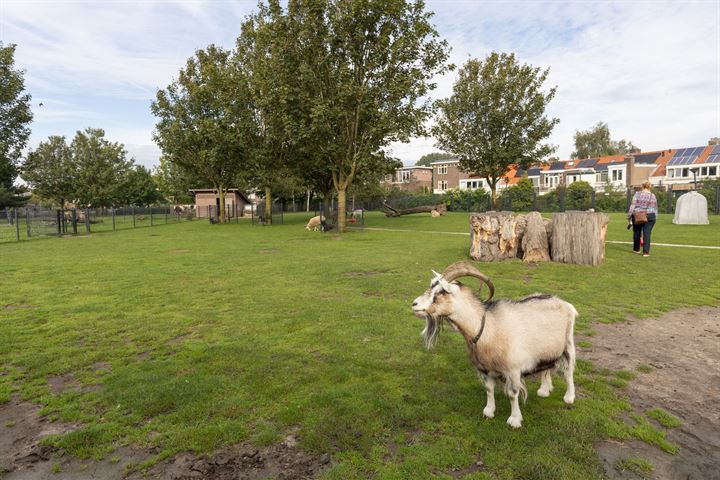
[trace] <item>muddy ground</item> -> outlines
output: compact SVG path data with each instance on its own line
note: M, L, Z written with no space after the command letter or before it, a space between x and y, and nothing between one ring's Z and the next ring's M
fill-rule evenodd
M639 441L606 441L596 446L609 479L637 479L635 473L616 469L618 461L631 455L643 457L653 463L654 469L649 478L660 480L720 480L720 306L695 309L682 309L654 319L633 320L620 324L593 326L594 336L577 338L590 342L592 347L578 349L579 358L590 360L600 367L637 372L637 377L630 381L627 391L631 405L639 414L656 407L661 407L684 421L682 426L668 430L668 439L680 447L678 455L671 455ZM229 447L208 456L200 456L184 453L159 463L142 475L131 468L149 458L154 453L124 446L100 462L75 459L38 443L48 435L73 431L78 425L51 422L39 415L39 407L13 396L10 402L0 406L0 473L1 480L86 480L95 479L110 480L152 478L167 480L208 479L257 480L270 477L282 480L315 478L330 464L330 455L311 455L298 448L296 434L292 432L279 444L259 449L244 445ZM80 384L69 375L50 379L51 390L80 389ZM643 364L652 367L648 374L637 371L637 366Z
M640 456L650 461L655 468L649 478L661 480L720 480L720 307L707 307L697 309L682 309L651 319L632 319L625 323L593 326L595 335L583 339L592 343L591 348L578 348L578 357L592 361L597 366L617 370L622 369L635 372L637 376L629 382L627 393L635 412L642 413L649 409L661 407L682 420L683 426L667 429L667 439L681 447L677 455L672 455L639 441L606 441L597 446L608 479L634 479L639 477L628 471L618 471L616 463L629 455ZM636 367L642 364L652 367L648 373L641 373Z

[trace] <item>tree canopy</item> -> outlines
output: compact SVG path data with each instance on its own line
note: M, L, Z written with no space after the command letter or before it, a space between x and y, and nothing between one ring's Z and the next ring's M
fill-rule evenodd
M518 62L513 54L493 52L483 60L471 59L461 69L451 97L438 101L439 113L437 122L432 131L437 141L436 146L458 157L462 168L485 178L490 186L494 207L497 208L496 186L512 165L516 164L526 167L530 164L541 161L556 148L545 142L559 120L545 116L546 105L555 97L556 87L550 88L546 93L542 89L549 71Z
M454 155L448 153L440 152L431 152L433 153L426 154L420 157L420 159L416 162L415 166L429 166L433 162L444 160L455 159Z
M599 122L595 125L586 131L576 131L574 135L575 151L571 154L571 158L576 159L580 159L629 153L637 148L632 142L624 139L617 141L611 139L610 131L607 123Z
M73 156L73 151L67 143L64 136L50 136L47 141L41 142L35 150L29 153L21 171L22 178L29 184L34 193L57 204L63 209L66 203L75 199L77 168Z
M14 184L18 174L18 161L30 135L29 125L33 117L30 107L31 96L25 92L23 71L15 69L14 62L15 45L5 46L0 40L0 207L11 207L23 204L22 189Z
M153 114L159 118L154 137L167 159L196 178L201 179L217 190L220 198L220 221L225 222L225 194L240 172L249 166L257 140L257 126L255 112L250 103L249 87L246 72L238 64L231 61L231 52L210 44L206 49L196 51L194 56L188 59L178 78L165 89L159 91L151 107Z

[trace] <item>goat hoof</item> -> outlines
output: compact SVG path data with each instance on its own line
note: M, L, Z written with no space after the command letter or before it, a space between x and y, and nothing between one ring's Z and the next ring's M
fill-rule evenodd
M519 428L523 425L521 425L522 421L522 418L512 417L512 416L508 418L507 423L509 425L514 428Z
M487 407L483 410L483 415L487 418L493 418L494 416L494 409L491 409Z
M539 389L537 392L538 397L542 397L545 398L550 396L550 392L549 390L545 390Z
M573 394L566 394L563 399L566 404L572 404L574 403L575 395Z

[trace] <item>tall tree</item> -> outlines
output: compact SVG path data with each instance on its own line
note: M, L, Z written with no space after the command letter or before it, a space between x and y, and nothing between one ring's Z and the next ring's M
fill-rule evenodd
M571 154L571 158L576 159L580 159L610 155L624 154L629 153L637 148L631 141L623 140L615 141L611 139L610 131L607 123L599 122L595 125L586 131L576 131L574 135L575 151Z
M83 132L77 132L70 146L72 150L76 171L75 195L78 205L97 207L111 207L121 203L121 190L128 171L132 166L132 161L126 159L126 152L123 145L106 139L104 129L88 128Z
M21 205L23 201L21 194L23 189L15 185L15 181L18 175L18 161L30 135L29 125L33 118L30 107L31 96L25 92L24 81L24 72L14 68L14 55L16 46L12 44L5 47L0 40L0 207L9 207Z
M167 159L196 177L212 185L220 199L220 221L225 223L225 197L228 189L241 170L248 167L256 139L256 126L253 109L250 102L248 78L241 65L230 61L231 52L210 44L206 49L196 51L195 56L188 59L185 68L181 70L178 78L164 90L160 90L151 106L152 113L159 118L154 137Z
M440 110L436 125L431 129L437 140L438 147L457 156L460 161L460 167L485 178L490 186L493 204L497 210L497 183L505 176L511 165L516 164L527 166L531 163L539 161L554 151L554 147L542 142L547 139L559 120L545 116L545 108L555 95L556 87L551 88L547 93L541 91L550 69L542 71L530 65L518 63L514 54L492 52L484 60L470 59L461 69L451 97L437 102Z
M188 171L177 164L170 161L166 155L160 155L159 163L153 171L153 177L161 195L172 203L181 204L188 204L194 202L190 194L190 189L203 187L203 181L194 176Z
M444 160L447 160L455 158L452 154L441 152L431 152L433 153L426 154L420 157L420 159L416 162L415 166L429 166L433 162Z
M50 136L47 141L40 143L36 149L28 154L21 171L21 176L29 185L35 194L50 200L59 205L61 209L65 207L65 203L74 199L77 173L77 166L73 157L73 153L64 136Z
M293 0L288 5L294 49L301 59L295 80L306 92L299 102L301 112L309 111L311 121L308 136L316 155L306 157L330 170L333 183L338 195L339 226L342 231L345 227L346 193L356 176L383 156L378 152L391 141L408 141L411 136L424 134L423 122L431 112L431 104L426 95L436 86L430 79L448 68L445 64L448 54L447 42L440 41L421 0L410 2L403 0Z
M141 165L134 165L126 171L120 187L119 198L119 202L125 205L150 205L162 201L164 198L157 185L150 171L145 167Z

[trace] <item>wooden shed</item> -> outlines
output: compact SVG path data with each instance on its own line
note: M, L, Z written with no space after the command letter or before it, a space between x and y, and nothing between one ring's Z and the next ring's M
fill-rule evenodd
M211 213L214 217L220 206L220 198L217 189L192 189L189 191L195 195L196 215L200 218L207 218ZM227 218L232 218L244 216L246 207L252 205L247 196L238 189L232 188L227 190L225 198L226 214Z

